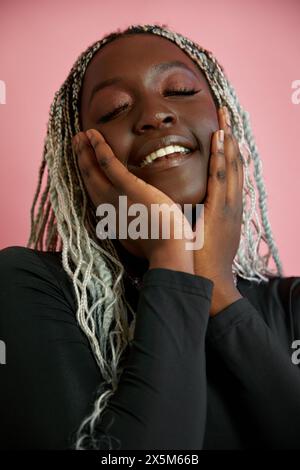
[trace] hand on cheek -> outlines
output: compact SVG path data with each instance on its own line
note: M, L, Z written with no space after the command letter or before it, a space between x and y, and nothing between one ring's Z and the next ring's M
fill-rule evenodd
M232 269L233 261L239 246L243 211L243 166L238 143L233 134L228 111L222 107L218 112L220 129L213 134L211 148L211 154L208 179L207 196L204 202L204 244L202 248L194 251L194 258L195 274L211 279L214 283L211 315L226 302L241 297L234 284ZM196 229L200 227L201 220L197 220Z

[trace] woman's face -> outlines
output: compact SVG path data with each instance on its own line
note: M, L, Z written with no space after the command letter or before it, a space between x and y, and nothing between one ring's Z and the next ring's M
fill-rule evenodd
M194 62L177 45L166 39L150 33L123 37L113 41L97 52L89 64L84 77L80 106L81 130L97 129L104 137L118 159L135 175L164 192L176 203L181 205L201 203L206 197L208 167L212 134L219 128L216 106L208 84L204 75ZM150 145L156 140L170 135L177 136L179 142L184 139L195 151L188 157L183 158L179 165L157 170L155 163L142 167L138 166L143 159L139 155L143 146ZM194 94L188 95L180 94L174 95L174 90L183 89L198 91ZM178 65L168 68L161 65L175 61L181 62L182 66ZM124 107L111 117L104 119L106 115L120 106ZM108 80L112 81L109 85L99 88L100 84Z

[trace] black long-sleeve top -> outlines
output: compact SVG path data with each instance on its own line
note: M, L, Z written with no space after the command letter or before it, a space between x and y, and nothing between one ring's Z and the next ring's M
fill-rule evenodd
M140 293L126 283L126 293L137 313L134 337L117 390L111 398L96 428L100 443L105 431L120 450L156 449L165 450L236 449L258 448L300 449L300 367L292 357L294 340L300 340L300 277L276 277L260 284L238 277L237 287L243 297L225 308L214 317L208 316L214 283L205 277L163 268L154 268L145 272ZM5 363L0 364L0 449L69 449L74 447L74 435L82 421L92 410L99 386L103 380L87 339L76 321L77 306L72 283L62 266L61 253L45 252L13 245L0 251L0 339L6 348Z

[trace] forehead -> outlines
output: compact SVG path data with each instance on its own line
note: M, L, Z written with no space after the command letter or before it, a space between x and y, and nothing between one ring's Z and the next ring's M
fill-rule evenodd
M143 74L154 65L163 62L178 60L186 64L189 68L193 70L200 79L204 79L204 75L197 65L181 48L171 41L165 38L152 34L147 33L121 37L112 41L99 50L92 59L88 66L84 76L83 87L88 89L94 85L98 80L105 80L114 76L119 76L121 71L130 73L137 77L141 74Z

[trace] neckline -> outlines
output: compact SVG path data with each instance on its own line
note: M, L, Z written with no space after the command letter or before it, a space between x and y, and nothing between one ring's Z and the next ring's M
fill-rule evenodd
M120 242L118 239L114 239L113 242L120 259L124 267L125 275L129 281L131 285L139 290L142 286L143 277L149 268L149 263L147 259L138 257L129 252Z

